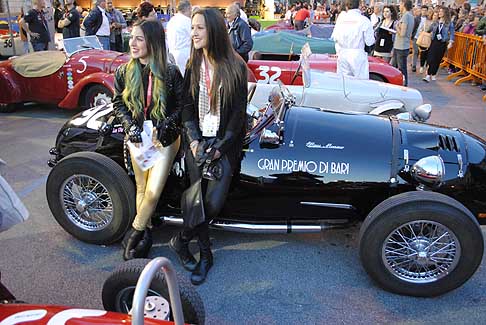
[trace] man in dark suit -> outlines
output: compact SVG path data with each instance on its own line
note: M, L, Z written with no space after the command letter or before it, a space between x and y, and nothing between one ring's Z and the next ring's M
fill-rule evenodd
M91 10L88 16L84 19L83 24L86 29L86 36L92 35L96 35L105 50L110 50L110 22L108 17L106 13L106 0L96 0L96 7Z
M240 11L238 7L234 4L231 5L226 8L226 15L229 25L229 36L233 47L240 56L247 62L248 60L248 54L251 50L253 45L253 41L251 37L251 32L249 27L247 23L243 21L240 17Z

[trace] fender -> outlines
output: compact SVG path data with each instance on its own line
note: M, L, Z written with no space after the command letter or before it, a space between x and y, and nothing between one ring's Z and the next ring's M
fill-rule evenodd
M24 87L22 83L18 81L13 72L13 69L8 69L4 67L0 67L0 89L4 90L8 89L8 91L4 91L0 92L0 102L3 104L21 103L25 100L22 96L22 91Z
M375 108L369 112L369 114L378 115L383 114L383 113L388 111L397 110L404 113L405 109L404 104L401 102L396 100L393 100L382 103L376 103L369 105Z
M78 81L72 90L68 94L58 105L60 108L69 109L75 109L79 108L79 98L82 92L85 88L91 84L100 84L104 86L108 89L114 94L114 75L109 73L103 72L97 72L89 75L85 77Z

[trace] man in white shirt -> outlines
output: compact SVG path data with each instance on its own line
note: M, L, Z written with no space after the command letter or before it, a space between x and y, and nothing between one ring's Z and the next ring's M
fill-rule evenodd
M383 2L378 2L376 3L375 3L373 8L374 10L373 14L370 16L370 20L373 28L375 29L381 21L383 17L382 16L383 6L384 6Z
M186 64L190 56L191 40L191 19L192 7L189 0L180 0L177 8L177 12L169 21L166 28L167 32L167 43L169 52L173 57L182 74L184 75Z
M365 51L365 45L370 46L375 43L374 32L370 20L361 14L359 7L359 0L346 0L345 4L347 11L342 11L337 18L336 24L331 37L335 42L336 52L338 56L337 63L337 73L344 75L354 76L360 79L369 79L369 66L367 54Z

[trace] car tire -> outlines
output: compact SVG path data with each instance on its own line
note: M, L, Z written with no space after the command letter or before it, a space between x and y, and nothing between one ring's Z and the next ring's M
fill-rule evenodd
M48 203L51 211L57 221L65 230L78 239L85 242L95 244L110 244L120 239L129 227L136 211L135 204L135 191L133 183L123 168L106 156L92 152L79 152L70 155L61 160L51 171L47 180L46 191Z
M112 102L113 93L108 89L104 86L99 84L89 86L84 93L82 100L82 106L85 108L90 108L104 104L108 104Z
M378 82L383 82L387 83L387 80L381 75L376 74L374 73L370 73L369 75L369 79L371 80L380 81Z
M444 294L462 285L473 275L481 263L484 247L482 232L477 221L469 210L457 201L440 193L421 191L401 193L384 201L370 211L361 228L359 239L359 251L362 265L371 278L382 288L398 294L421 297L431 297Z
M113 272L110 275L103 285L102 294L102 301L105 310L110 311L124 313L128 313L132 306L132 300L136 285L141 273L144 268L150 261L149 259L134 259L122 264ZM184 317L184 323L195 324L204 324L205 320L205 311L203 301L197 292L187 279L179 274L177 274L177 279ZM154 277L148 291L148 296L161 296L170 303L168 288L165 277L162 271L158 271Z
M24 105L21 103L12 103L8 104L0 104L0 113L11 113L18 109L22 107Z

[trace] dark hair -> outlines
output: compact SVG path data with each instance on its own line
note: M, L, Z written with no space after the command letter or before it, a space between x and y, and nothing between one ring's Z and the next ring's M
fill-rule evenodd
M422 4L421 9L427 9L428 11L428 6L427 5L423 5Z
M253 29L257 31L259 31L261 30L261 26L260 22L253 18L249 18L248 21L249 26Z
M403 0L402 2L406 10L409 11L412 9L413 5L411 0Z
M438 11L443 10L444 14L443 20L444 18L445 22L446 23L450 23L451 21L451 17L449 8L444 6L442 6L438 9L440 10Z
M393 20L397 20L398 18L397 12L395 6L391 5L386 5L383 7L383 11L386 8L390 10L391 15L391 19Z
M246 66L240 56L234 51L229 38L224 18L219 10L207 8L198 9L193 13L192 18L198 15L202 15L205 21L207 36L207 53L210 60L214 67L214 78L212 82L211 88L217 89L221 84L223 91L223 98L221 98L222 105L226 105L230 103L232 97L239 91L238 87L246 78L246 69L244 72L237 68L236 63L240 62L242 66ZM191 43L191 55L188 64L191 68L191 93L194 98L197 89L199 89L200 73L200 69L203 58L203 49L195 49L193 43ZM217 108L217 92L212 92L210 100L212 110Z
M347 9L358 9L360 4L360 0L345 0L345 2L344 4Z
M140 18L144 17L148 17L149 15L154 9L155 7L149 2L147 1L140 4L137 10L137 16Z

